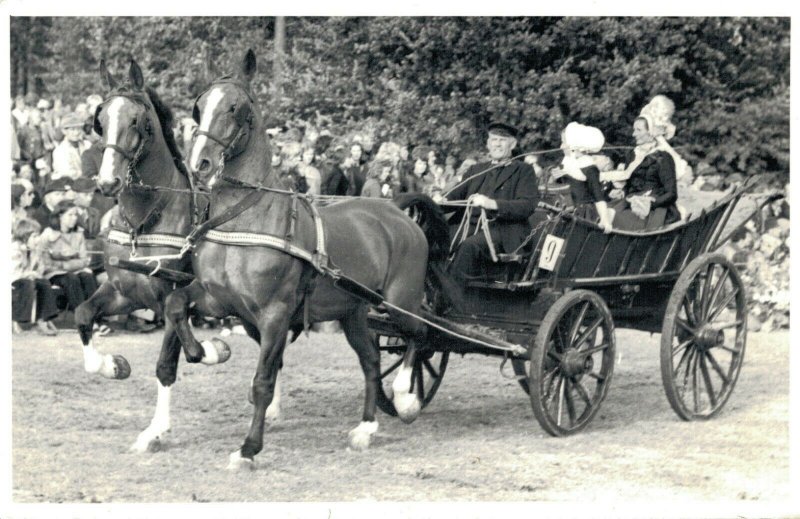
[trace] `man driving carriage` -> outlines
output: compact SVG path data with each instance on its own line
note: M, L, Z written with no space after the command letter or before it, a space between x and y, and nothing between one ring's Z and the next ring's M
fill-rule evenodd
M530 231L529 218L535 210L539 197L535 173L531 165L519 160L511 160L512 153L517 144L518 130L513 126L500 122L492 122L488 128L487 148L490 161L479 163L471 167L464 175L465 182L458 186L447 195L448 201L469 200L468 237L459 244L450 268L450 273L461 286L483 265L492 261L491 247L498 253L513 253L523 242ZM481 219L481 208L485 210L492 244L487 240L486 234L477 228ZM451 223L459 223L464 216L464 209L459 209L451 218Z

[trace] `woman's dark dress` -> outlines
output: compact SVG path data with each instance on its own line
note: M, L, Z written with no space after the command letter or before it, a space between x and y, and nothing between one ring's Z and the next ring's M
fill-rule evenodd
M586 181L577 180L567 175L563 177L566 182L570 187L570 191L575 209L575 215L594 222L599 221L599 215L595 206L595 202L607 201L605 194L599 179L600 174L599 169L595 166L588 166L580 169L586 177Z
M613 224L614 228L625 230L654 230L680 220L680 214L676 206L677 194L677 184L674 160L667 152L659 150L647 155L632 173L624 188L625 198L611 205L616 211ZM643 195L649 192L655 199L651 205L651 211L646 219L641 219L632 212L630 204L626 199L632 195Z

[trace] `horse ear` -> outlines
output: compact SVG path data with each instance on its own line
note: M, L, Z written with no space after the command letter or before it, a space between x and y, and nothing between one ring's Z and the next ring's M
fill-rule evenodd
M256 69L256 58L255 54L252 49L248 49L244 57L242 64L242 75L245 81L249 82L253 77L255 73Z
M105 82L110 90L115 89L117 85L116 81L108 70L104 59L101 59L100 66L101 77Z
M138 64L137 64L135 60L131 59L129 73L129 78L132 85L138 90L142 90L144 86L144 81L142 71Z

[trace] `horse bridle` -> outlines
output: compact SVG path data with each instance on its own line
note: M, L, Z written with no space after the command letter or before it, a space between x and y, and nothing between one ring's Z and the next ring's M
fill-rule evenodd
M212 82L210 86L196 97L193 107L192 117L196 123L200 123L200 113L197 102L214 87L220 84L232 84L242 90L247 97L249 102L233 107L233 119L237 126L237 130L227 142L218 136L205 130L195 129L195 136L204 136L223 147L220 159L220 166L229 160L244 152L247 146L254 124L254 118L252 108L254 101L246 85L229 76L224 76ZM217 175L222 171L220 167Z
M147 115L148 107L144 98L140 95L123 92L117 92L111 94L105 101L96 108L93 118L93 127L95 132L102 137L103 135L103 129L99 119L100 112L107 103L109 99L116 97L123 97L145 108L145 117L137 119L136 129L139 139L139 143L135 149L126 149L114 144L103 143L103 151L111 149L119 153L128 160L126 183L127 186L136 185L143 185L143 181L136 171L136 167L144 157L146 149L153 137L153 129L150 117Z

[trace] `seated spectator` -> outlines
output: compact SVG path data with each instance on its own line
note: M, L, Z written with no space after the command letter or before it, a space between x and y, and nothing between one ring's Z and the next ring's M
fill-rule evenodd
M370 164L368 176L360 196L364 197L383 198L391 199L394 195L395 187L392 181L392 163L387 160L375 160Z
M34 191L33 184L29 181L25 179L17 179L12 183L11 190L11 216L12 230L18 221L23 220L30 220L37 224L37 232L42 226L30 215L29 210L34 197Z
M79 211L72 201L62 200L52 212L49 228L44 229L36 241L36 248L40 255L44 269L43 273L53 284L63 287L67 300L67 309L73 311L97 290L97 284L93 274L89 268L90 260L83 231L78 225Z
M100 250L100 246L96 241L100 232L100 226L102 215L101 211L97 208L91 205L96 194L96 186L95 182L87 178L81 177L76 180L73 185L73 190L75 194L74 202L79 212L79 219L78 224L83 230L86 241L87 250ZM103 269L103 258L101 254L90 255L91 261L89 267L95 273Z
M429 179L423 189L423 193L431 197L434 201L438 202L443 199L443 194L452 183L448 180L450 179L445 175L445 170L441 165L435 164L430 170L429 174L425 176Z
M39 230L39 226L35 221L28 219L22 219L14 222L12 226L11 258L12 264L12 327L15 334L21 331L20 323L27 323L34 322L38 332L49 336L56 335L57 331L51 320L57 316L58 312L55 295L48 280L44 277L40 264L36 259L36 255L32 254L28 244Z
M40 224L43 229L50 225L50 216L57 205L63 200L74 200L75 193L72 190L72 180L65 178L61 178L50 182L46 185L43 194L43 203L30 214Z
M350 155L342 162L342 169L349 184L347 195L352 196L359 196L366 180L366 168L362 161L364 154L363 145L357 142L350 147Z
M82 171L81 154L92 145L85 137L86 135L84 131L85 118L74 112L63 118L61 126L64 132L64 138L53 151L53 171L51 175L51 179L58 179L63 177L74 179L82 175Z

